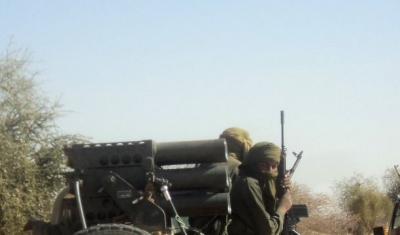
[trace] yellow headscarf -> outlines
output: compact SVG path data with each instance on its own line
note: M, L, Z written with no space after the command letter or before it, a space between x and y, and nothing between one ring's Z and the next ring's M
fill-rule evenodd
M241 128L236 127L232 127L227 129L222 132L219 137L221 138L225 138L227 143L229 155L234 157L235 158L240 161L243 161L244 158L247 154L253 143L249 135L248 131Z

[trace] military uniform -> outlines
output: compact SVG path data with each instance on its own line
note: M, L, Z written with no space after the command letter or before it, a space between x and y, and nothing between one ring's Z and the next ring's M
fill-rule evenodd
M232 223L228 226L229 235L247 235L266 234L279 234L283 228L284 215L278 211L275 211L275 208L266 208L265 202L272 199L269 199L263 193L265 185L260 185L260 182L256 178L244 176L239 176L231 191L232 217L231 215ZM269 203L272 205L275 203Z
M284 213L277 209L277 201L275 196L276 192L276 183L277 171L273 172L262 172L257 169L256 164L261 161L274 161L279 165L280 155L280 148L273 144L266 142L261 142L252 147L239 168L239 176L235 182L230 193L231 199L232 213L231 218L232 222L228 228L229 235L272 235L279 234L283 231Z

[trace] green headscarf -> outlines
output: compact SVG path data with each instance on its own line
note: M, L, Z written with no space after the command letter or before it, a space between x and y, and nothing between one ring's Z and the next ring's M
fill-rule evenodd
M219 137L221 138L225 138L225 139L227 143L228 151L229 155L235 158L240 161L242 161L247 154L252 145L252 141L249 135L248 131L241 128L236 127L232 127L225 130L221 133Z
M258 162L268 161L272 161L279 164L281 151L279 147L273 143L267 142L259 142L252 147L245 158L242 163L242 168L246 168L248 170L248 174L254 177L259 180L260 186L263 193L263 198L265 205L266 210L270 213L274 212L276 208L276 178L279 172L262 172L258 170L257 166L256 166Z
M281 151L279 147L273 143L264 141L265 142L260 142L254 145L249 151L247 155L243 161L243 164L247 165L251 165L261 161L269 161L271 160L279 164L280 160Z

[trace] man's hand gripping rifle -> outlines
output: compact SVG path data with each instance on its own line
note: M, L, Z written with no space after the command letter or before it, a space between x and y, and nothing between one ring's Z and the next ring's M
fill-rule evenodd
M281 158L280 163L278 167L278 183L283 182L283 181L288 173L290 178L292 177L302 157L303 152L302 150L299 154L293 153L296 158L296 160L292 168L288 172L286 169L286 148L284 144L284 111L281 111ZM300 234L294 230L296 224L300 221L299 217L308 217L308 211L306 205L292 205L292 207L285 215L284 227L281 235ZM287 189L280 185L277 190L277 195L279 199L282 198Z

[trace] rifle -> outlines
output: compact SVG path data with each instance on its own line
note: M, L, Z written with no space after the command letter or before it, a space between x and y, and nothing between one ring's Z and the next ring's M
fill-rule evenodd
M278 167L278 183L282 182L282 181L287 173L290 173L290 177L292 177L302 157L303 151L298 154L292 152L296 158L296 160L292 168L287 172L286 165L286 148L284 144L284 111L281 111L280 120L281 118L281 150L280 163ZM282 235L285 235L300 234L294 230L295 225L300 221L299 217L308 217L308 211L306 205L293 205L291 209L285 214L284 226L283 227ZM277 189L277 197L282 198L286 191L286 189L279 185Z
M278 166L278 180L279 184L285 177L286 173L286 148L284 144L284 111L282 111L280 112L281 130L281 150L280 163ZM277 194L278 198L282 198L286 191L286 189L280 186L277 189Z
M400 177L400 173L398 169L398 165L394 165L394 167L396 171L398 176Z

